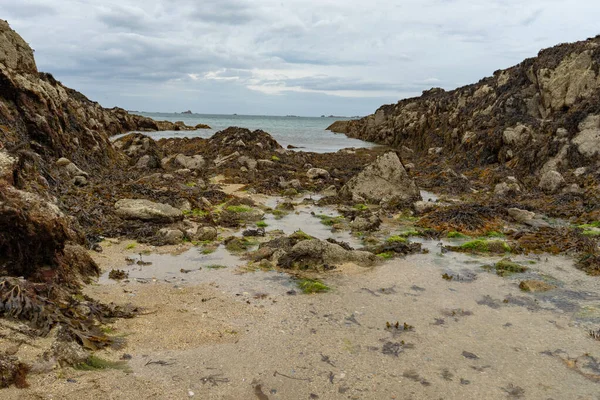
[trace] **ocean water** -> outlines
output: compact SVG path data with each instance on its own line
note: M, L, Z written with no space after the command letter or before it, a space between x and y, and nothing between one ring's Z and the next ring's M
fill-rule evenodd
M253 131L259 129L269 133L284 147L291 145L299 147L298 151L325 152L334 152L348 147L363 148L373 147L374 144L355 139L348 138L342 134L335 134L325 129L334 122L343 118L315 117L300 117L233 115L190 114L170 113L154 113L132 112L157 120L182 121L187 125L194 126L201 123L209 125L212 129L205 129L194 131L165 131L149 133L149 135L155 139L179 137L197 137L208 138L217 132L232 126L247 128Z

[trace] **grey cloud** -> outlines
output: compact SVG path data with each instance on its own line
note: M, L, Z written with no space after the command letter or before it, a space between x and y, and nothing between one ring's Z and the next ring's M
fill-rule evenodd
M264 113L322 114L322 107L352 107L352 114L372 112L377 103L436 86L450 89L459 84L474 82L497 69L516 64L526 57L535 55L540 48L567 41L580 40L597 34L597 22L594 17L600 10L600 3L590 0L579 0L579 5L588 11L566 19L573 6L558 0L493 0L475 3L471 0L374 0L370 3L356 0L339 1L273 0L133 0L3 0L2 5L3 16L35 49L39 69L53 73L60 80L84 85L91 98L96 94L109 105L128 104L140 110L150 103L155 110L178 103L185 90L187 107L195 110L194 104L211 106L204 98L215 98L222 112L233 112L226 107L246 107L249 103L262 105ZM348 96L390 94L389 98L352 99L327 96L342 92L354 92ZM260 91L261 87L296 88L279 92L279 96L269 96L277 91ZM152 94L152 104L143 93Z
M16 4L11 4L10 7L6 7L4 11L8 17L12 17L22 19L28 19L42 16L49 17L57 14L57 10L56 8L42 2L34 2L24 0L26 1L19 1L14 3Z
M204 0L196 3L194 10L188 15L194 20L199 20L205 22L210 22L228 25L245 24L262 18L256 5L248 1L242 0Z

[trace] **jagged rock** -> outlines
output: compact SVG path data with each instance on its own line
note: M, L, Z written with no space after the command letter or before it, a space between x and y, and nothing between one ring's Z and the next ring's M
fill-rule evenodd
M367 252L354 250L349 251L336 244L317 239L301 241L294 245L291 250L278 259L278 265L284 268L316 268L336 266L346 263L354 263L358 265L367 267L373 265L376 260L376 255Z
M205 162L204 158L200 155L186 156L182 154L178 154L174 160L175 163L183 168L191 170L202 170L205 166Z
M319 168L312 168L308 170L306 174L309 179L327 179L331 176L327 170Z
M181 210L166 204L152 202L152 201L141 199L121 199L115 203L115 212L121 217L125 219L135 219L147 221L166 222L170 222L184 219Z
M562 175L558 171L550 170L545 173L542 177L539 183L539 188L545 192L550 194L555 193L564 186L566 183Z
M56 363L62 367L76 366L86 361L90 354L82 348L76 341L56 340L52 345L50 349L44 353L43 358L49 361Z
M181 242L184 238L184 234L181 230L177 229L167 228L163 228L159 230L157 235L160 241L165 244L177 244Z
M340 191L340 195L344 197L357 199L360 197L371 203L377 203L393 201L399 203L411 203L422 199L418 188L413 179L409 176L397 155L393 152L388 152L380 157L357 175L349 180Z

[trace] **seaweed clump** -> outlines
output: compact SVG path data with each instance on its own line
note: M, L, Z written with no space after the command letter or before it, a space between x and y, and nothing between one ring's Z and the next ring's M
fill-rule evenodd
M587 274L593 276L600 276L600 255L596 254L586 254L577 261L576 266L579 269L583 271Z
M437 209L427 214L416 223L419 226L432 229L438 232L460 232L465 235L474 236L484 235L490 231L499 231L502 227L502 220L500 217L500 213L493 208L481 205L460 205Z

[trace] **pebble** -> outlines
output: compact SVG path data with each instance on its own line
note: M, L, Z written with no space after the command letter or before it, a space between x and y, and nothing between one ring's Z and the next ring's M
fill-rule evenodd
M188 395L189 397L193 397L195 394L193 391L189 390L188 391Z

